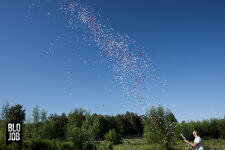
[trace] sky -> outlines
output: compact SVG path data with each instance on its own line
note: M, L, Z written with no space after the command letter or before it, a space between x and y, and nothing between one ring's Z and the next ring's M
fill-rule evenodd
M52 2L43 2L38 5L31 8L32 3L38 4L38 0L0 0L0 107L8 101L11 105L20 104L25 108L28 116L31 114L33 107L38 106L45 109L50 113L69 113L74 108L85 108L93 113L114 115L128 111L138 113L139 111L135 103L128 100L113 77L112 73L108 68L107 64L103 63L98 53L98 47L81 39L85 29L72 29L67 27L64 16L56 12ZM172 0L168 1L156 0L86 0L86 4L100 14L102 22L119 32L129 35L132 39L136 40L138 45L143 46L145 51L148 55L156 69L157 75L162 79L167 81L164 92L157 91L151 94L156 96L151 103L155 105L160 104L170 109L179 121L184 120L199 120L213 118L222 118L225 114L225 23L225 1L219 0Z

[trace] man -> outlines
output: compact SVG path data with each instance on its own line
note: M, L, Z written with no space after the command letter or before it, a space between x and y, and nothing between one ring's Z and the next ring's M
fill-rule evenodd
M193 134L195 138L194 143L190 143L189 141L185 140L186 143L195 148L195 150L204 150L202 141L200 137L199 138L198 133L195 129L193 132Z

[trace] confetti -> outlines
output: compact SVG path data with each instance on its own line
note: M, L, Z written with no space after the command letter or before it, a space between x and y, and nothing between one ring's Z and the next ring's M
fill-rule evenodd
M150 101L153 97L148 96L152 93L151 89L160 77L156 76L155 69L151 63L151 60L145 51L143 47L139 46L135 40L130 37L126 34L120 33L113 28L102 22L100 14L95 12L91 7L86 5L84 1L78 0L57 0L55 1L51 1L51 3L56 3L57 8L57 12L61 13L65 19L66 23L65 27L70 29L72 32L81 28L84 32L82 38L85 41L90 45L95 45L99 49L98 53L101 59L101 62L108 64L109 69L112 73L115 80L120 86L122 91L126 96L128 100L134 102L138 104L142 107L149 107ZM57 36L55 40L51 42L49 48L46 53L47 54L54 52L53 48L61 37ZM39 6L41 2L46 3L46 1L39 0L35 0L28 8ZM85 64L89 65L90 63L81 57L80 60ZM161 86L165 86L167 83L166 81L162 81L158 84ZM48 16L51 16L55 13L47 12ZM95 70L95 65L91 65L92 70ZM71 80L66 81L70 84L72 84Z

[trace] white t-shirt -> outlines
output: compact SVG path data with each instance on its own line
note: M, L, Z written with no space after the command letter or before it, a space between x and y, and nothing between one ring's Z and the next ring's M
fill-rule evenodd
M202 141L200 137L196 137L194 141L194 143L198 143L198 144L195 148L195 150L204 150Z

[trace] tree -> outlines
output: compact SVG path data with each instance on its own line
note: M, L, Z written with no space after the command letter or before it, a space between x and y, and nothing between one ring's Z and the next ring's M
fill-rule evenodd
M40 114L42 116L40 117L41 121L42 122L43 122L47 120L47 110L46 112L43 108Z
M83 150L90 150L95 149L95 147L93 143L96 137L95 130L97 130L98 124L97 120L93 119L91 115L86 111L82 109L76 109L68 115L68 123L66 129L66 136L67 140L72 141L76 149Z
M2 106L1 115L1 119L5 121L9 121L9 113L10 105L7 101L6 104Z
M65 136L66 131L66 127L68 122L68 119L65 113L61 114L63 115L51 114L47 122L42 123L42 125L44 129L43 133L44 132L48 134L46 136L50 138L51 139L56 139L65 140L66 138L66 134Z
M87 112L87 111L81 108L79 109L74 109L74 111L68 114L68 123L69 127L71 125L81 128L82 124L85 119Z
M113 129L109 130L109 132L105 134L104 139L105 137L105 140L113 145L120 144L122 143L122 139L120 135L121 134L119 134L114 130L116 129Z
M159 105L157 108L153 107L150 108L150 110L148 110L145 118L144 119L144 136L150 144L151 143L157 143L163 145L165 148L167 150L171 149L171 145L173 144L173 139L175 135L176 120L174 116L170 110L169 109L165 110L162 106Z
M37 124L38 122L39 124L40 119L40 115L39 106L36 105L33 109L32 113L33 119L33 123Z
M142 121L141 117L136 114L128 112L127 111L125 115L126 123L127 121L129 125L129 129L127 133L127 134L134 135L141 135L143 132L143 128Z
M109 122L105 119L106 118L102 115L93 114L92 117L93 117L97 120L99 127L98 125L99 129L99 133L98 131L97 136L98 134L97 139L103 139L106 132L107 133L109 130Z
M89 113L87 113L87 114L84 121L82 125L82 129L90 134L93 138L94 139L98 139L100 132L100 128L99 124L100 126L98 119L94 116Z
M125 116L120 114L115 117L116 127L118 128L116 128L120 134L125 135L127 135L129 131L129 130L131 127L129 123L128 119L126 120Z
M25 138L45 138L49 137L48 134L50 127L51 124L47 124L47 110L46 112L43 108L40 112L39 106L36 105L33 109L32 114L32 118L29 120L33 120L31 121L26 123L25 126L24 132Z
M20 122L23 122L25 119L25 109L21 108L24 106L17 104L15 105L10 107L9 110L6 115L9 121L10 120L16 120Z

